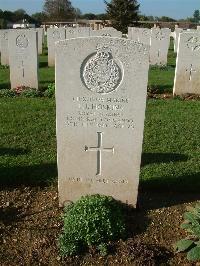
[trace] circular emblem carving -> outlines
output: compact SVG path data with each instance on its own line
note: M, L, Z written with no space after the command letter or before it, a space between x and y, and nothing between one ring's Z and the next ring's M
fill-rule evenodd
M94 92L102 94L109 93L116 90L119 86L122 80L122 77L123 73L120 67L117 63L115 59L114 61L111 51L106 47L104 46L98 46L96 54L93 54L85 60L83 65L82 66L81 71L81 75L83 82L87 89Z
M61 39L61 35L59 31L57 30L55 30L52 35L54 39Z
M193 51L197 51L200 50L200 37L190 37L187 41L187 47Z
M20 48L27 48L28 46L28 40L25 34L23 34L19 35L16 39L16 46L18 46Z
M164 36L162 32L160 31L158 31L155 35L155 37L156 39L162 41L160 40L164 39Z

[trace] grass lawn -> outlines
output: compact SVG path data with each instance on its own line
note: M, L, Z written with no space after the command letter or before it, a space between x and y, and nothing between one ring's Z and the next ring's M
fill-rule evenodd
M200 123L197 122L199 118L200 106L199 101L184 101L172 100L148 100L146 116L141 176L141 188L146 189L167 190L194 191L198 192L200 189L200 146L199 141ZM1 137L0 142L0 182L4 185L14 186L20 184L29 185L48 184L57 177L56 163L55 110L55 103L53 99L32 99L20 98L16 99L10 98L2 99L0 101L1 114L0 112L0 133Z
M144 138L144 151L142 159L141 184L141 188L167 189L165 188L198 191L200 188L200 160L198 154L200 154L199 136L200 128L200 124L198 123L200 106L198 101L183 101L170 99L166 101L162 100L148 100L146 115L145 131ZM54 100L43 98L36 99L19 98L15 99L9 98L1 98L0 103L1 110L0 117L0 175L2 184L46 184L57 177L56 162L55 109L55 104ZM149 85L154 88L158 88L160 92L168 91L172 92L175 64L175 55L173 52L173 45L171 41L168 59L168 66L163 68L151 67L149 74ZM39 72L40 80L40 87L45 89L49 83L54 82L54 68L47 68L47 49L45 48L44 53L40 58L40 68ZM9 69L0 69L0 88L9 87L9 83L8 79L9 73Z

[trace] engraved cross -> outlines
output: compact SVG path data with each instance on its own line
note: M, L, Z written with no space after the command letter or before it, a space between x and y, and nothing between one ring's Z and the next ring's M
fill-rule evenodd
M98 136L98 143L97 147L91 147L85 146L85 150L86 152L90 151L93 152L97 152L97 171L96 175L101 175L102 171L102 152L112 152L113 155L114 153L114 147L110 148L104 148L103 145L103 132L97 132Z
M20 67L22 71L22 76L24 79L25 74L24 63L22 59Z
M195 73L196 71L197 70L193 69L193 65L191 63L190 69L186 69L186 72L190 71L189 72L189 81L193 80L192 79L192 73Z

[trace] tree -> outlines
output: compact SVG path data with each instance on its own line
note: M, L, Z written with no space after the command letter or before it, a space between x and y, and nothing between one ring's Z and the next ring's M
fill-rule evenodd
M39 12L32 14L31 18L32 17L35 21L37 21L38 24L42 24L42 22L47 21L47 15L43 12Z
M194 22L198 23L200 20L200 10L195 10L193 15L194 19Z
M121 32L126 33L128 29L128 26L133 25L135 20L136 22L138 19L139 6L140 6L137 1L138 0L111 0L111 2L109 4L106 0L105 3L107 7L107 11L106 9L109 19L111 20L112 26L118 30L123 31Z
M75 11L70 1L68 0L45 0L44 8L44 12L46 13L50 20L58 20L63 21L61 20L71 19L75 17Z

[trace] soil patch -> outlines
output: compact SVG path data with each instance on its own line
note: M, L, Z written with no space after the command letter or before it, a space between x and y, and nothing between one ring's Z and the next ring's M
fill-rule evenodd
M58 197L56 185L55 186L44 188L23 187L14 189L5 189L0 192L0 235L1 239L0 256L0 265L8 266L25 265L131 265L199 265L188 262L184 254L174 254L172 245L178 240L186 235L180 228L180 224L183 220L182 216L185 210L186 206L193 204L200 199L200 195L188 194L181 194L159 193L151 192L147 193L141 192L139 196L139 206L138 210L127 210L126 214L128 223L129 234L128 239L119 241L114 243L110 243L108 256L102 257L95 248L91 248L85 253L79 256L69 257L62 259L59 254L57 243L57 239L62 227L62 220L59 218L63 210L58 208Z

